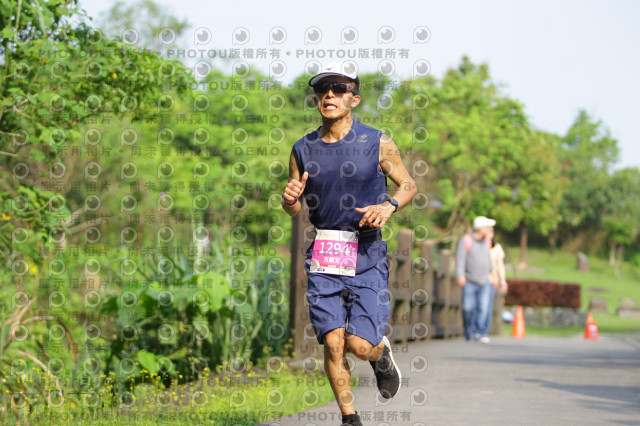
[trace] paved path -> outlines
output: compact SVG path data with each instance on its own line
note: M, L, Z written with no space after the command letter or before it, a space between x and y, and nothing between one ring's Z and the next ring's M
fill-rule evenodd
M368 364L358 360L355 373L361 377L362 383L355 391L355 405L366 426L479 425L632 425L640 425L640 336L600 336L599 341L585 341L580 335L573 338L542 338L528 337L521 339L506 337L493 338L489 346L460 339L412 342L405 346L396 347L394 354L405 379L399 392L390 403L379 398L372 370ZM275 426L308 426L341 425L337 403L332 403L263 424Z

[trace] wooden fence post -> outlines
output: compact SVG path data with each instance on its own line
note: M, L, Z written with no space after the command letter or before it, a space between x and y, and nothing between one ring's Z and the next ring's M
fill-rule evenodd
M389 322L392 330L390 337L393 341L399 341L406 343L410 335L409 314L411 295L412 250L413 246L413 230L399 230L398 239L398 247L396 252L387 255L394 271L390 271L389 288L392 304Z
M290 332L293 339L293 345L296 358L304 358L311 355L322 356L321 348L317 343L309 318L308 300L306 295L307 285L307 276L304 268L305 252L315 237L315 231L308 218L308 207L303 199L301 202L302 208L301 212L292 218L291 268L290 295Z
M437 272L435 272L434 291L435 300L433 306L433 316L432 337L441 337L446 338L450 337L450 325L451 321L450 317L451 285L451 252L448 250L440 250L439 266Z
M449 315L450 325L448 333L448 337L453 337L463 335L462 301L462 289L457 283L455 278L452 274L452 270L454 259L454 254L448 249L449 273L450 296L449 307Z
M435 241L426 240L419 243L420 257L413 262L413 288L411 300L411 339L431 338L433 294L434 281L435 249ZM426 335L423 329L426 328Z

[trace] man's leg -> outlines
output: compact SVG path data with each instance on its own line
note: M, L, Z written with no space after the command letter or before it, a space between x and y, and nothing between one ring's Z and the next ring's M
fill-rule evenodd
M377 361L382 355L385 346L383 340L375 347L367 340L355 335L347 333L346 341L348 349L358 358L364 361Z
M487 337L489 332L490 320L492 301L491 299L492 295L492 286L493 285L489 284L479 286L478 293L478 331L482 337Z
M367 340L355 335L347 333L347 345L350 351L355 354L358 358L369 362L375 373L378 390L383 398L388 399L393 398L400 389L402 376L395 361L391 352L391 345L388 339L383 336L382 340L378 345L374 346Z
M343 415L355 414L350 380L351 376L348 364L345 356L346 352L345 328L337 328L326 333L323 338L324 346L324 367L335 397L341 411Z
M465 338L469 340L474 338L474 334L477 332L476 325L477 311L476 313L477 306L476 295L477 285L471 282L467 281L465 285L462 288L462 301L463 321Z
M390 310L389 294L384 276L382 281L373 270L369 282L375 283L377 278L380 283L384 283L384 287L380 284L380 289L361 287L351 289L355 297L350 301L349 312L349 321L347 331L347 348L360 359L369 361L375 374L377 386L381 396L387 399L394 397L399 390L402 377L391 351L391 342L383 335L388 325ZM373 342L378 342L374 346Z

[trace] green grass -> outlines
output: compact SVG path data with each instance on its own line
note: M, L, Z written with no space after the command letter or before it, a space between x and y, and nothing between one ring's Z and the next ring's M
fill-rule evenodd
M621 297L628 297L634 300L640 307L640 267L625 261L619 278L615 277L614 267L608 265L608 260L589 255L590 272L578 271L576 267L576 255L569 253L558 251L554 254L547 250L535 249L530 248L527 253L527 269L521 270L517 269L508 274L508 278L527 278L579 284L581 288L581 308L587 310L590 297L600 297L607 301L607 312L594 312L594 319L598 324L600 333L640 333L640 319L619 317L615 314ZM584 328L576 327L544 327L526 326L526 332L528 336L551 336L564 337L584 333ZM509 247L507 251L508 259L519 260L519 247ZM502 330L502 335L511 335L511 325L505 325Z
M45 424L54 423L82 425L146 425L150 424L167 425L201 424L230 425L251 425L306 410L333 400L333 393L324 374L320 372L310 373L285 367L278 373L257 373L252 371L247 374L238 374L207 378L194 383L172 387L164 391L152 384L137 386L131 407L103 408L92 411L81 403L66 401L58 408L45 408L41 402L33 405L37 414L28 414L26 405L20 409L20 415L17 420L9 409L8 420L15 424Z

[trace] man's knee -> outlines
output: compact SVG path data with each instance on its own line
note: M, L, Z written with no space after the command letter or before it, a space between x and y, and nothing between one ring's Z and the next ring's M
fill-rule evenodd
M369 355L373 348L373 346L371 343L364 339L351 335L351 337L347 339L347 346L352 353L357 357L364 360L368 359Z
M345 354L345 342L344 329L335 329L325 334L323 338L325 354L329 355L331 359L338 360L342 359Z

